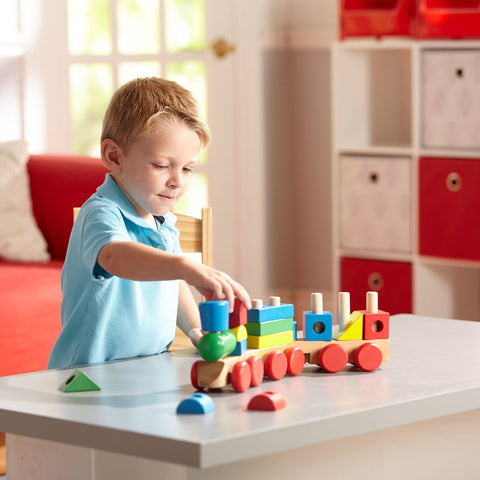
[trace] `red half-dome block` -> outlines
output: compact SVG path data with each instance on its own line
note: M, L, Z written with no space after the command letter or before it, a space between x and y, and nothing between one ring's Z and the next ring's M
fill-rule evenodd
M280 394L272 391L268 391L257 395L252 398L249 402L247 409L250 410L272 411L279 410L285 408L286 404L284 397Z

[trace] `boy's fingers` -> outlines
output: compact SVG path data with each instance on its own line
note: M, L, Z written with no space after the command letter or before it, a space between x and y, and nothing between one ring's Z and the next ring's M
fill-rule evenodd
M235 299L236 297L244 304L247 309L251 309L251 299L245 288L240 284L235 281L226 273L213 269L209 269L210 274L210 281L203 287L198 288L200 292L209 300L229 300L229 310L231 314L233 312Z
M229 276L225 274L226 279L232 292L232 297L229 297L230 304L232 313L234 305L235 298L237 298L244 304L247 309L251 309L251 302L250 297L246 290L242 285L235 281Z
M240 285L238 285L238 290L236 291L236 295L237 297L243 304L248 310L252 308L251 300L250 296L244 287Z
M223 294L225 299L228 300L229 304L229 310L231 314L233 311L235 297L234 290L228 279L225 275L220 275L221 279Z

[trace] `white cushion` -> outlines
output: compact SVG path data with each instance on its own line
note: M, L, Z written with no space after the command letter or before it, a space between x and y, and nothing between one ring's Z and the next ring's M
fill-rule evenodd
M28 158L27 144L20 140L0 143L0 258L13 261L36 262L44 262L49 260L50 256L47 250L47 244L37 225L32 212L32 204L30 194L28 173L26 166Z

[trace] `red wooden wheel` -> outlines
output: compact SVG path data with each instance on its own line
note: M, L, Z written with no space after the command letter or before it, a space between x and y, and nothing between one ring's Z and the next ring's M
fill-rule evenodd
M285 355L287 359L288 364L287 371L288 375L295 376L302 372L305 362L305 354L300 348L296 347L290 347L285 351Z
M330 373L335 373L343 369L346 365L348 361L348 354L340 345L336 344L330 344L321 350L319 354L319 365L326 371Z
M259 385L262 383L264 376L264 366L262 360L256 356L252 356L247 359L247 363L249 364L251 371L251 386L254 387Z
M279 351L272 352L266 357L264 365L265 373L270 379L274 380L278 380L284 377L287 371L288 361L287 363L287 358L283 352Z
M192 366L190 375L191 381L193 387L199 390L203 388L198 384L198 369L200 361L196 361Z
M377 345L370 343L366 343L359 347L355 352L354 356L355 360L355 364L360 368L365 371L374 371L382 364L383 360L383 355L381 349Z
M234 389L238 392L243 392L247 390L250 386L251 382L251 370L249 364L245 361L238 361L234 366L231 373L231 383Z

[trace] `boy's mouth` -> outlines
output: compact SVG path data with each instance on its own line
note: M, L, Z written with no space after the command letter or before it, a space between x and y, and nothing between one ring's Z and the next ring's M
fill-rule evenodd
M177 199L176 198L175 196L172 196L160 194L158 196L167 200L171 200L170 201Z

